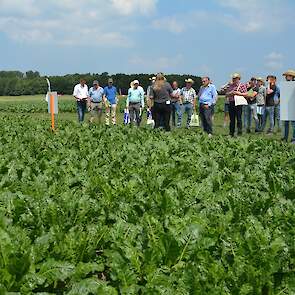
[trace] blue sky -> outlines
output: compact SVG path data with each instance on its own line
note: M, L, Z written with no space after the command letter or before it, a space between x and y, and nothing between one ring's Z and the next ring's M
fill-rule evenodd
M181 0L61 0L0 0L0 18L1 70L37 70L46 75L93 72L126 73L152 73L157 72L202 75L209 75L218 86L228 81L230 74L236 71L241 72L245 81L252 76L265 76L270 73L279 75L288 68L295 68L295 40L293 36L295 29L295 1L287 0L209 0L205 1Z

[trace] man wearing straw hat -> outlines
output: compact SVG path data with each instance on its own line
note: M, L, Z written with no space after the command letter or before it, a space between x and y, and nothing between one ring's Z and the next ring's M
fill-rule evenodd
M237 123L238 131L238 135L242 135L242 114L243 106L241 105L235 105L235 95L237 95L242 96L247 95L247 85L243 83L241 83L241 76L239 73L235 73L231 75L232 79L232 83L229 86L226 91L226 97L228 98L229 102L230 127L230 136L234 137L235 135L236 121Z
M288 71L283 74L283 75L288 82L295 81L295 71L293 70L288 70ZM288 141L289 135L289 131L290 121L284 121L284 135L283 139L284 141ZM291 141L294 145L295 143L295 121L291 121L292 129L293 127L293 132Z
M186 128L188 129L190 128L191 118L196 106L196 99L197 97L196 92L192 87L192 86L194 83L194 81L190 78L185 80L186 84L186 85L181 91L181 98L183 105L183 114L186 113L187 115L187 119Z
M130 125L132 126L134 122L134 118L135 118L137 126L139 127L141 122L141 111L144 107L144 93L143 88L138 85L140 84L138 80L134 80L131 84L131 88L129 89L126 104L127 109L129 110L130 118Z

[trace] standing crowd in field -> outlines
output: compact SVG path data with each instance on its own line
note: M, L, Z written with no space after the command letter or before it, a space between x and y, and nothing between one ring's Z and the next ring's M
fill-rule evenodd
M186 128L194 127L200 116L202 129L211 137L213 133L214 109L218 99L218 91L208 76L202 78L202 85L198 93L193 87L194 81L189 78L185 80L185 87L180 88L177 82L168 83L164 75L160 73L150 79L151 83L145 93L138 80L131 82L126 101L126 110L124 116L125 124L140 126L143 112L146 106L148 118L147 122L153 124L155 128L162 128L170 132L172 123L173 127L181 128L184 115L186 113ZM266 130L267 134L272 134L277 127L280 131L284 126L283 140L288 141L290 124L292 125L293 131L291 142L295 144L295 121L280 121L280 89L277 83L277 79L274 75L270 75L265 79L252 77L248 83L242 83L240 74L236 73L231 76L231 81L222 87L220 93L226 96L224 108L224 128L229 123L229 136L235 136L237 128L237 136L243 135L243 126L247 133L251 132L252 120L255 125L255 132L262 132ZM106 87L101 87L98 81L93 81L93 85L89 90L85 80L81 79L79 84L75 86L73 95L76 99L79 122L83 122L87 107L91 114L91 123L97 115L100 123L102 119L103 107L105 107L105 125L117 124L117 107L118 101L117 90L111 77ZM288 70L283 75L287 81L295 81L295 70Z

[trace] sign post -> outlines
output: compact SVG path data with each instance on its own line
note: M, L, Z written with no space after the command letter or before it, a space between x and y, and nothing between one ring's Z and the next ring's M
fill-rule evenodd
M46 79L48 86L48 91L46 96L46 100L48 103L48 113L51 114L51 130L54 131L55 131L55 114L58 114L58 97L57 92L52 92L51 90L51 86L50 82L48 78L46 78Z

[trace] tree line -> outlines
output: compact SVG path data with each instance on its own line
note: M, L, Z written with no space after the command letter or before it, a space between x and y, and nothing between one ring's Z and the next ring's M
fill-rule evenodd
M155 75L151 74L122 74L122 73L111 75L106 72L100 74L96 73L77 74L70 74L62 76L50 76L48 77L51 83L51 87L52 91L57 91L59 94L72 95L74 85L78 83L81 78L85 78L89 87L94 80L98 80L101 86L107 85L108 78L112 77L114 80L114 84L121 94L127 94L130 82L136 79L140 81L142 87L145 89L150 85L150 78ZM45 76L41 76L39 72L35 71L28 71L24 73L20 71L0 71L0 96L13 96L30 95L43 94L47 92L48 88L45 78ZM197 76L170 74L165 76L169 82L177 81L181 88L184 84L184 80L189 77L195 81L194 88L198 91L201 85L201 78Z

